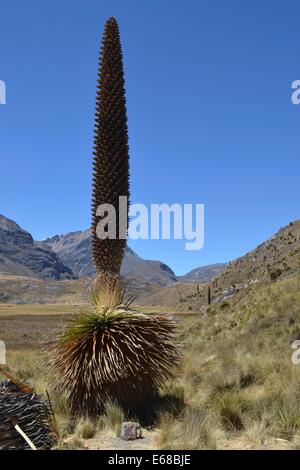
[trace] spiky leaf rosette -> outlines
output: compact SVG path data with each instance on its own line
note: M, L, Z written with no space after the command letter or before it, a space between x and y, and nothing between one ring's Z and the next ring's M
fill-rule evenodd
M63 393L67 393L72 414L95 415L103 410L105 402L110 401L118 402L126 411L132 414L143 404L151 401L165 381L172 376L172 371L179 359L178 351L174 343L175 324L165 317L149 316L133 313L127 313L109 312L104 315L98 315L91 311L82 314L77 318L71 320L62 338L52 349L50 370L53 392L58 395Z
M112 276L118 276L126 245L126 239L119 238L119 196L127 196L127 210L129 203L129 160L128 137L124 80L121 45L118 24L114 18L110 18L106 21L100 56L98 81L96 102L93 169L92 222L92 243L94 264L98 275L104 279ZM96 230L99 218L96 214L98 205L107 203L113 205L116 211L116 233L117 239L99 239L97 235ZM128 215L125 224L126 232L128 225Z
M43 450L49 450L54 444L56 440L53 433L52 424L53 417L51 412L47 403L34 393L23 392L20 388L9 381L0 383L0 450L11 450L30 449L29 445L19 433L15 429L16 423L21 428L30 439L37 449Z

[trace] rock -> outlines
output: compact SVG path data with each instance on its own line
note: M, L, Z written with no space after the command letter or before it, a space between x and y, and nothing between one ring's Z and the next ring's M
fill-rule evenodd
M0 302L4 302L8 299L8 295L4 292L0 291Z
M223 298L226 298L231 296L235 294L236 290L236 288L232 286L230 287L229 288L224 290L223 293Z
M0 272L32 277L36 277L42 279L53 279L57 280L66 279L72 279L76 278L71 269L62 262L58 256L48 245L34 241L30 233L23 229L15 222L0 215ZM24 289L28 288L25 282L21 288Z
M133 422L124 422L121 427L121 433L120 435L121 439L128 441L131 440L135 440L141 438L142 434L142 431L140 426L139 423Z

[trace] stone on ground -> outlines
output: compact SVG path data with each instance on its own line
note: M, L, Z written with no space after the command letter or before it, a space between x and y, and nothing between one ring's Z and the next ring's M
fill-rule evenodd
M120 435L121 439L128 441L133 440L139 439L142 435L142 431L140 426L139 423L133 422L124 422L121 427L121 433Z

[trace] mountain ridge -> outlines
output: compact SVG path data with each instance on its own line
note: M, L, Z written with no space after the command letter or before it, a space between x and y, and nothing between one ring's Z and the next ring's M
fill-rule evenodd
M228 263L214 263L216 264L206 265L195 268L184 275L180 276L176 276L179 282L188 283L195 283L208 282L224 271Z
M16 222L0 214L0 271L18 275L22 275L44 279L55 279L59 280L68 279L74 279L75 277L71 269L62 262L54 251L39 241L34 241L31 234L19 226Z
M164 263L158 260L145 260L138 255L127 245L121 268L121 275L132 278L141 279L145 282L159 285L163 287L179 282L208 282L227 266L221 263L199 267L183 276L176 276L172 269ZM84 231L69 232L68 234L56 235L43 240L51 249L55 251L65 264L69 266L76 275L80 278L94 275L95 271L92 260L91 231L88 229Z
M72 270L79 278L93 276L95 275L95 271L92 258L91 229L83 231L78 231L52 237L44 240L43 242L54 251L65 264L69 266ZM160 261L152 260L145 260L135 253L131 248L127 246L121 268L121 275L125 277L140 279L144 282L151 283L163 286L178 282L176 276L170 267Z

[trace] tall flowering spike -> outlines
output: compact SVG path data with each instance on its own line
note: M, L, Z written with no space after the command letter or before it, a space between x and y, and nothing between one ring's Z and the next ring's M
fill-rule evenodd
M119 238L119 196L127 196L127 210L129 203L129 154L124 75L119 29L116 19L112 17L106 21L100 56L96 103L94 143L92 210L92 246L94 263L98 276L118 277L126 245L126 239ZM96 232L97 225L100 219L96 214L98 205L107 204L113 205L116 211L116 233L117 239L99 239ZM125 226L128 227L128 215Z
M120 268L126 245L126 232L124 238L110 239L99 239L96 232L98 222L97 209L100 204L113 204L118 216L120 196L126 196L128 210L129 178L128 138L122 57L118 25L113 17L106 22L103 38L97 94L94 148L94 165L92 219L92 234L93 256L97 274L91 293L91 305L79 316L74 318L54 344L48 359L52 387L55 395L67 394L72 415L85 415L96 416L102 412L107 401L117 402L130 417L141 416L152 407L155 416L154 406L159 396L159 391L166 380L173 376L173 368L180 359L175 342L176 325L166 317L148 316L130 310L128 300L124 302L124 293L119 278ZM122 231L126 231L128 226L128 216L124 223L122 219ZM116 232L118 237L120 224L117 216Z

